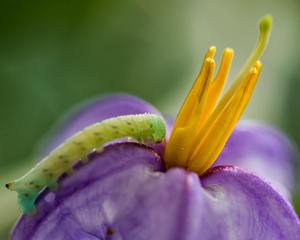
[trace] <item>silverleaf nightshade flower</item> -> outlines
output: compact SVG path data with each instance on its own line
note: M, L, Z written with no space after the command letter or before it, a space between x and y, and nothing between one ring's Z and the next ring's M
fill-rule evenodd
M73 174L62 176L58 182L58 189L53 192L47 188L41 192L35 202L38 210L34 215L22 215L12 232L11 239L110 239L151 240L242 239L300 239L300 221L287 200L292 187L292 165L293 152L289 142L284 136L271 128L254 122L242 122L236 125L251 95L261 70L261 64L258 60L267 44L271 21L269 16L262 19L260 26L261 33L257 46L231 87L219 101L218 100L228 74L233 54L232 49L225 49L218 74L213 81L215 47L210 48L205 57L203 66L174 123L166 119L167 134L164 142L159 144L147 143L141 144L123 139L108 144L102 152L90 152L87 165L79 162L73 168ZM96 122L123 115L146 113L161 115L157 110L147 103L134 97L123 95L116 95L98 99L76 111L71 118L67 119L49 145L46 152L50 152L75 133Z

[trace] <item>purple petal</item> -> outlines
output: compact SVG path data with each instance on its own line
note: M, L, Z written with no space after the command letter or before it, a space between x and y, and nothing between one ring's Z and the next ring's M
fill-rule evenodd
M252 172L271 184L274 188L286 197L289 198L293 187L293 163L295 156L292 146L288 139L280 132L270 127L263 124L251 121L241 121L236 127L225 146L223 151L213 166L224 165L235 165Z
M166 240L231 239L300 239L299 221L290 205L276 192L270 186L254 175L245 172L236 167L220 167L214 169L200 180L196 174L176 168L163 173L162 163L157 155L150 149L133 143L114 144L106 148L103 153L96 155L89 164L79 167L74 175L61 180L59 189L55 194L45 191L38 199L38 214L32 217L22 216L15 228L12 235L12 240L51 239L95 239Z
M203 227L203 234L209 235L209 228L212 229L212 221L219 234L213 235L206 239L290 239L300 239L300 223L298 217L289 203L283 198L269 185L253 174L245 172L237 167L229 166L225 167L217 167L208 174L202 178L202 183L203 187L208 193L207 199L209 199L205 210L207 214L205 221L208 227Z
M25 239L82 239L74 237L73 232L75 232L75 236L81 236L85 239L94 239L91 237L96 236L102 239L106 236L107 230L113 223L111 219L119 207L129 204L135 193L141 190L148 180L151 180L152 171L163 171L162 164L158 155L152 149L133 143L121 143L107 146L101 154L95 154L87 165L77 165L75 170L77 174L61 179L57 193L50 192L46 189L39 197L37 201L37 205L38 213L32 217L24 215L22 215L12 234L12 239L16 239L20 240ZM125 200L117 207L115 200Z
M95 99L79 106L68 115L61 124L57 127L56 134L47 145L47 149L43 153L48 153L75 133L92 124L106 119L123 115L146 113L152 113L156 114L161 115L153 106L146 102L136 97L123 94L119 94L117 95L111 95L98 98Z

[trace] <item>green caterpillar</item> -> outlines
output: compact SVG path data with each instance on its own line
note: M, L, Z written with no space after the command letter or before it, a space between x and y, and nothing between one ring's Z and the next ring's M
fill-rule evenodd
M126 137L130 137L139 141L151 141L155 143L161 142L164 139L166 131L164 120L159 116L152 114L139 114L137 115L129 115L117 117L105 120L87 127L73 135L55 149L24 176L16 180L6 184L7 188L18 193L18 197L19 203L24 213L33 214L36 212L35 201L39 193L43 188L48 187L53 191L57 186L57 180L63 173L72 171L72 165L79 160L85 160L88 154L94 150L101 151L104 144L115 139Z

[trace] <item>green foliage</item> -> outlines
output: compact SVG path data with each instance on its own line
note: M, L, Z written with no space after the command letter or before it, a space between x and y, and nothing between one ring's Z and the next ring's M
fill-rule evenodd
M150 4L145 1L74 1L70 2L62 1L9 1L1 2L0 23L2 31L0 41L0 76L1 80L0 95L1 116L0 121L0 166L4 167L19 163L32 153L33 147L57 120L60 116L77 103L99 94L113 92L128 92L146 99L157 104L165 93L175 87L174 82L180 82L189 63L186 59L188 54L184 40L184 30L183 19L187 12L182 11L181 15L177 15L177 10L182 4L175 1L172 7L168 4L155 1Z

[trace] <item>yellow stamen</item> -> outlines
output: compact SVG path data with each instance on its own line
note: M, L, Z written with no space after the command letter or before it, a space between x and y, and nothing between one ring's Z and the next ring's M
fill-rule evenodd
M166 149L164 157L167 168L174 166L179 166L184 167L201 174L211 166L222 150L233 129L244 110L251 96L261 70L261 64L258 60L262 54L268 41L271 24L271 18L267 16L260 21L260 36L256 47L237 76L232 85L216 106L228 75L233 56L233 50L229 49L225 49L217 76L212 80L215 67L215 62L213 58L216 51L216 47L211 47L206 54L202 68L195 82L178 114L169 140Z
M188 104L184 104L176 121L168 145L172 147L166 148L165 159L171 159L176 160L177 166L186 167L186 163L187 155L192 144L191 145L192 138L189 138L189 132L193 131L197 123L201 121L201 117L204 110L207 98L208 92L210 87L215 66L215 63L213 59L208 57L204 60L204 64L196 81L185 102ZM176 149L176 155L174 155L174 149ZM165 162L167 167L168 167L168 162Z
M200 133L195 140L194 146L197 146L188 160L188 168L198 173L199 174L203 174L213 163L221 152L231 133L233 129L240 117L253 92L255 85L260 73L261 69L261 64L258 62L256 67L250 70L248 75L243 83L237 91L224 108L216 111L212 114Z
M193 110L197 106L197 102L199 102L199 97L201 97L201 92L202 92L205 85L206 78L210 71L212 75L213 74L212 67L214 70L215 66L215 63L213 59L216 49L215 47L211 47L208 51L205 57L204 62L201 69L199 74L197 77L195 82L184 103L176 119L175 126L174 124L174 129L185 126L186 125Z
M228 49L225 49L222 57L220 67L217 75L214 81L210 90L208 98L209 100L207 103L205 110L205 118L203 122L205 122L205 121L211 113L214 108L223 89L229 72L233 57L234 53L235 52L231 49L227 48Z

